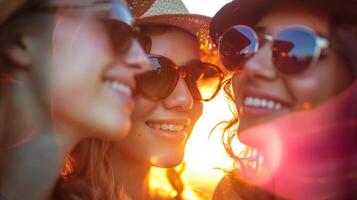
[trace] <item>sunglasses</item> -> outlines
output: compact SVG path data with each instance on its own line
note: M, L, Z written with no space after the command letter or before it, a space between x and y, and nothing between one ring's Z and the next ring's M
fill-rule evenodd
M103 24L105 25L106 31L110 40L111 44L113 48L117 54L123 54L128 51L128 50L131 46L133 41L140 35L140 31L139 27L133 27L121 21L117 20L110 19L106 19Z
M291 75L302 73L317 62L321 54L321 50L329 46L328 40L319 36L314 30L304 26L290 26L282 30L274 37L270 35L258 33L250 27L245 25L235 25L226 30L219 39L218 50L223 65L230 71L241 71L246 61L253 56L266 41L271 42L271 56L274 67L281 73Z
M116 53L121 54L125 53L130 47L132 43L137 37L139 35L140 31L139 27L133 26L134 19L129 9L124 0L115 0L108 2L104 1L92 2L88 2L84 1L80 2L72 2L59 4L55 2L53 3L49 2L45 2L36 1L32 6L32 11L44 11L51 12L56 11L60 9L62 10L81 11L85 10L97 12L100 11L109 12L109 16L100 19L103 23L111 43ZM110 11L107 7L111 7Z
M214 98L217 94L220 88L223 77L223 72L215 65L208 63L204 63L199 60L193 61L183 66L179 66L168 58L160 55L149 54L148 57L151 63L153 69L136 76L137 87L136 92L142 94L143 96L152 100L162 100L169 96L174 90L181 76L184 79L193 98L200 101L208 101Z
M105 23L108 34L113 46L117 53L121 54L126 52L130 47L134 39L136 39L140 34L140 28L136 26L133 26L134 22L134 19L130 12L128 7L124 1L125 0L113 0L112 8L111 10L109 19Z

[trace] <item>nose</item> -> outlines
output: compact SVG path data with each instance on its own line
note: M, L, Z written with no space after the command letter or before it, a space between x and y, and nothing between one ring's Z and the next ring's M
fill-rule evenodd
M193 98L185 81L181 78L180 78L174 90L168 97L163 100L163 104L165 108L170 109L174 109L178 111L186 111L192 109L192 107L194 102Z
M141 73L150 69L150 63L144 51L141 47L138 41L134 40L127 52L123 55L123 61L126 65L127 66L136 73Z
M249 77L253 79L261 80L272 81L278 78L278 74L273 65L271 57L271 46L266 44L251 58L246 62L244 66L244 70L248 76Z

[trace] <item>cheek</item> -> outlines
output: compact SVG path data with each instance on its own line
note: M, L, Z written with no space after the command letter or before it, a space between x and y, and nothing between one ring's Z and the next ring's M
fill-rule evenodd
M146 120L154 111L157 107L159 103L154 101L152 101L140 96L136 96L138 97L135 97L135 108L132 115L133 123L135 123L138 121Z
M308 78L301 79L289 80L285 82L287 87L286 87L289 92L291 95L294 103L293 107L297 110L300 110L307 107L311 107L312 105L316 105L319 100L319 93L318 89L319 83L317 77L306 77Z
M241 105L240 104L239 97L241 97L240 93L243 86L243 82L244 78L243 73L237 73L233 75L232 80L232 84L231 88L232 94L233 95L237 110L238 109L239 109Z
M52 79L54 81L55 89L67 89L70 91L75 89L81 92L86 89L92 89L98 81L101 81L103 70L111 64L114 61L106 35L99 24L92 21L76 19L68 19L65 17L58 17L54 31L53 42L53 48Z
M329 62L325 62L317 65L315 69L303 76L287 80L286 83L292 95L296 101L296 108L308 108L316 106L324 102L337 94L347 87L351 83L351 79L352 79L348 73L348 70L340 63L329 60Z
M108 40L106 35L99 23L89 19L68 19L68 17L58 17L54 30L53 43L53 52L54 62L56 66L56 70L55 77L59 74L63 74L68 77L67 79L77 78L82 75L83 77L94 78L87 76L97 72L106 65L112 61L112 54Z
M194 122L198 122L197 121L201 115L203 110L203 104L201 102L197 101L195 101L193 105L192 111L192 115L191 113Z
M242 76L239 74L234 74L234 76L232 78L232 87L233 95L238 97L239 96L238 94L240 90L242 83Z

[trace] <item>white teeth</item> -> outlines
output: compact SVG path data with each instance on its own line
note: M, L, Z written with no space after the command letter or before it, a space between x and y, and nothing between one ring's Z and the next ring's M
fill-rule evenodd
M115 81L106 81L109 85L110 88L114 90L122 92L130 96L132 95L132 91L131 91L130 87L122 83Z
M264 99L262 99L260 103L261 108L262 107L266 107L268 105L268 101Z
M253 105L257 106L257 108L260 104L260 99L256 98L253 98Z
M272 101L268 101L267 107L270 109L272 109L274 106L274 102Z
M165 131L169 129L169 125L167 124L162 124L160 128L163 130L165 130Z
M152 123L147 124L152 128L160 130L176 132L184 130L184 125L168 124L164 124Z
M283 106L282 104L278 102L274 102L273 100L263 99L264 98L250 97L246 97L244 100L244 104L245 106L258 107L270 109L280 110L284 107Z
M280 110L282 106L280 103L276 103L275 105L275 109L278 110Z

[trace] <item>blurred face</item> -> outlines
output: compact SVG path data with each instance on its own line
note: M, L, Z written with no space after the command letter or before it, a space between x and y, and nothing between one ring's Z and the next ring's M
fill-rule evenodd
M60 12L56 14L53 33L50 39L37 38L43 43L47 43L47 47L52 49L45 50L40 48L35 48L37 59L34 59L34 66L36 66L37 74L42 74L39 85L45 88L51 98L51 109L54 120L55 127L59 131L73 132L76 134L85 134L88 136L97 136L106 137L112 139L120 139L126 135L130 127L130 115L134 108L134 102L131 93L135 86L134 75L149 68L147 57L137 42L133 42L127 51L123 53L116 52L107 31L105 24L105 20L95 13L73 13ZM47 72L42 71L47 67Z
M242 72L239 72L234 75L232 80L236 106L238 110L240 121L239 130L243 130L248 128L275 118L292 112L306 110L315 107L340 92L352 82L352 78L349 74L348 68L331 48L323 49L317 62L301 73L292 75L288 75L278 72L272 63L271 54L271 43L267 42L261 46L258 52L244 64ZM290 6L288 10L286 6L271 11L258 22L257 26L264 28L264 33L274 36L280 31L285 28L292 25L302 25L310 28L314 30L325 37L329 38L329 25L326 17L311 11L298 5Z
M136 107L132 116L132 121L133 125L128 137L116 144L117 153L113 156L122 156L127 157L138 162L161 167L174 167L182 162L186 142L190 135L193 127L201 114L202 110L202 105L199 101L194 100L184 80L180 78L179 82L172 93L166 98L160 101L155 101L147 99L141 96L136 96ZM180 30L175 29L162 34L155 35L151 35L152 43L151 53L164 56L170 59L179 65L184 65L195 59L199 59L198 48L198 44L194 37Z

